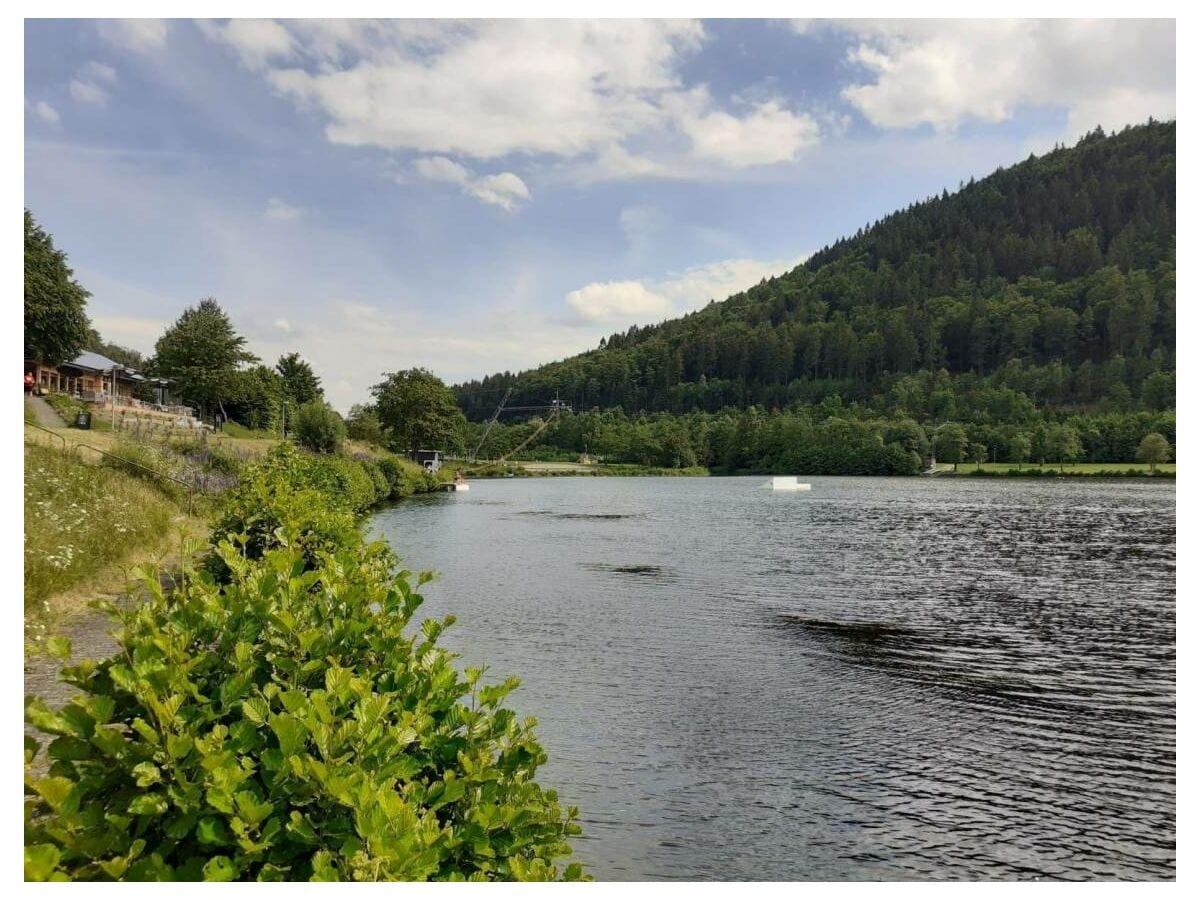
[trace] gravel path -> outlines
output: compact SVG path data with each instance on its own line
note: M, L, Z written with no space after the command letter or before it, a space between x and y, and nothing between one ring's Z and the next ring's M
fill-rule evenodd
M42 398L28 394L25 398L25 405L34 412L38 424L47 428L62 429L66 424L56 411Z
M64 662L44 654L26 655L24 662L24 687L26 696L38 696L52 709L58 709L79 693L76 688L63 682L59 677L61 669L87 659L101 660L111 656L118 648L112 633L118 625L105 613L89 608L72 617L69 621L54 629L53 633L71 639L72 651L70 658ZM37 739L43 747L33 768L44 772L48 764L44 749L54 737L41 733L26 722L25 733ZM110 597L115 603L131 606L139 601L134 596ZM170 588L172 581L170 574L163 574L164 588Z

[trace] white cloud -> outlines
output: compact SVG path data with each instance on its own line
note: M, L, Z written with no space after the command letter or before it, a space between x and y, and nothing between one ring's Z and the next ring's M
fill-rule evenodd
M164 19L133 19L100 20L97 24L100 34L109 41L140 52L151 52L165 49L168 37L168 24Z
M197 25L209 38L227 45L234 49L243 65L252 70L262 70L272 61L290 59L295 46L290 32L277 22L267 19L245 19L239 18L220 23L207 20L198 21Z
M414 167L419 174L429 180L464 185L471 180L471 172L460 164L446 157L437 156L419 158L414 163Z
M873 79L847 86L841 94L873 124L887 128L906 128L926 123L939 130L952 130L969 119L1002 123L1024 107L1066 108L1072 135L1100 125L1112 129L1151 117L1170 118L1175 114L1175 25L1173 20L1013 20L921 20L887 21L845 20L832 26L852 32L858 39L847 58L869 72Z
M622 323L654 321L670 316L672 309L671 300L650 290L640 281L593 282L580 289L567 293L567 302L581 323Z
M790 260L765 261L749 259L727 259L692 268L680 274L657 281L636 280L592 283L567 295L566 299L576 321L581 324L604 323L618 325L643 324L654 322L701 308L711 300L721 301L734 294L747 289L765 278L786 272L803 262L804 256Z
M412 151L430 158L492 160L516 154L579 163L586 178L701 177L717 168L739 168L791 161L820 135L817 121L775 97L727 110L703 87L687 88L679 70L706 37L698 21L636 20L539 20L339 22L238 20L201 26L210 39L230 46L247 68L259 72L278 93L326 118L326 137L333 143ZM506 207L522 199L522 182L514 173L501 173L478 187L478 199Z
M280 318L273 321L273 326L278 330L286 334L292 333L293 328L290 322L284 318Z
M516 175L510 172L503 172L494 175L484 176L475 180L468 188L469 193L484 203L498 206L508 211L514 210L519 203L530 198L530 193L525 183Z
M279 198L272 197L268 200L263 215L267 220L275 222L288 222L297 220L303 216L304 210L298 207L291 205Z
M101 86L93 82L76 78L69 83L69 93L76 101L92 105L102 106L106 104L109 98L108 92Z
M752 287L763 279L786 272L803 262L807 255L788 260L767 261L739 258L718 261L689 269L681 274L657 283L655 290L672 300L676 312L682 313L700 308L712 300L721 301L734 294Z
M57 126L62 122L59 114L55 108L45 101L39 101L31 107L32 112L40 119L48 125Z
M792 162L803 149L816 143L820 136L819 126L811 116L793 113L777 98L756 103L750 112L739 118L723 110L713 108L706 91L694 91L681 113L678 122L680 128L691 140L693 154L700 159L718 162L736 168Z
M428 180L458 185L465 193L487 204L498 206L508 211L514 211L520 202L530 199L531 195L527 185L515 173L505 172L491 175L477 176L468 168L445 156L419 157L413 167L417 173Z
M103 85L113 86L118 80L116 70L111 66L95 61L90 61L79 68L75 78L69 84L69 94L78 102L101 106L105 105L109 98L109 92Z

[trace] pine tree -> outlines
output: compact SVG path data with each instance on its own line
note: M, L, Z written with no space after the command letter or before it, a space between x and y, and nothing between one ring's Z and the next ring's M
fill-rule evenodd
M316 400L323 399L323 390L318 376L316 376L310 364L303 360L298 353L294 352L280 357L276 365L276 370L283 377L286 397L294 407Z
M244 349L245 339L236 334L230 320L214 298L203 299L196 307L188 307L180 317L157 341L151 368L153 374L170 379L172 392L198 407L203 417L216 408L224 409L221 401L231 398L235 390L234 377L241 363L258 362L256 357Z

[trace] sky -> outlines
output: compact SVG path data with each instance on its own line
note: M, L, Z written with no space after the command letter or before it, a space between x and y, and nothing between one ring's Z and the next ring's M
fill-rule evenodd
M1173 20L602 20L389 20L25 20L25 204L68 256L79 282L90 292L89 315L104 338L150 354L163 330L189 306L214 296L264 363L295 350L312 363L336 409L365 401L384 373L423 365L450 383L533 366L593 348L604 335L686 313L794 267L823 246L903 206L1102 128L1175 116L1175 26Z

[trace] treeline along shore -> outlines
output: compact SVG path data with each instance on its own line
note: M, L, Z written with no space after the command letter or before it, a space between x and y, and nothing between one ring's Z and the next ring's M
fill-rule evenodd
M454 386L456 400L471 422L485 423L506 391L512 405L537 405L557 396L585 415L558 418L538 443L548 453L592 454L614 461L661 466L707 466L715 472L805 471L814 474L909 474L921 470L923 459L1009 463L1104 463L1123 471L1133 462L1164 463L1157 439L1138 457L1143 440L1154 433L1175 444L1175 124L1154 121L1115 133L1093 132L1073 147L1061 147L901 210L816 253L800 267L680 318L613 334L585 353L519 373L503 372ZM500 424L490 433L484 452L497 456L529 434L531 423Z

